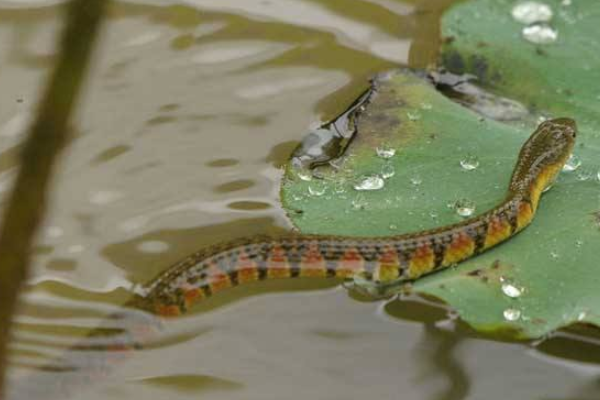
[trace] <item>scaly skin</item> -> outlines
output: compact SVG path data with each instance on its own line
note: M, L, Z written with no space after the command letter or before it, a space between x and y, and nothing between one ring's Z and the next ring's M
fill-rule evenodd
M409 281L456 264L499 244L521 231L530 224L536 212L541 194L554 180L571 154L577 131L575 122L567 117L543 122L521 148L505 200L496 207L478 216L459 223L431 230L394 236L364 238L320 235L291 235L277 238L258 237L206 249L191 255L171 267L148 284L138 305L162 316L174 316L184 313L196 302L228 288L249 282L267 279L303 277L328 278L350 278L357 275L381 283Z

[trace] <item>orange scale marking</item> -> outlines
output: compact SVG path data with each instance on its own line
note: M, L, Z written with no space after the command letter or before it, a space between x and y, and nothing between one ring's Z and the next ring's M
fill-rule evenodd
M192 289L185 291L184 296L184 300L186 308L190 308L191 306L197 302L206 298L206 297L204 293L201 289L195 288L196 289Z
M533 211L530 205L526 202L522 202L519 206L517 217L517 226L518 224L517 230L521 230L531 222L533 218Z
M448 247L445 252L444 256L443 265L447 266L452 265L461 261L467 258L473 254L475 250L475 243L473 239L467 234L463 232L457 235L453 241Z
M271 254L269 258L266 263L267 273L267 278L285 278L290 276L291 272L289 262L284 249L280 246L273 246L275 247L271 250Z
M375 279L381 282L389 282L398 279L400 274L399 269L399 258L397 252L391 248L387 248L380 256L378 262L379 264L376 270Z
M511 227L508 221L498 217L494 217L490 222L488 226L484 248L488 248L493 246L506 239L511 236Z
M324 258L319 249L318 244L310 244L305 254L303 255L300 267L300 277L326 277L326 263Z
M364 266L365 264L364 259L356 248L352 247L347 249L339 261L338 266L336 270L336 277L345 278L351 277L363 271L364 271Z
M176 317L181 315L182 314L181 310L178 306L174 305L162 305L158 304L160 305L156 305L155 310L156 314L163 317Z
M435 266L435 255L433 250L429 244L423 244L416 249L412 255L409 262L409 269L408 274L411 279L416 278L433 270Z

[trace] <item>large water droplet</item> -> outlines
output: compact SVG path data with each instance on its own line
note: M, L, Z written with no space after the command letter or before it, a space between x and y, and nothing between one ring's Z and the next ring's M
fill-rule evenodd
M473 215L476 209L476 206L474 202L468 199L458 199L453 205L453 207L455 211L459 216L464 217L469 217Z
M359 179L353 186L355 190L360 191L372 191L381 189L385 186L385 182L383 178L378 175L369 175L371 176L366 176Z
M572 5L572 0L562 0L561 3L561 5L566 7Z
M508 321L516 321L520 319L521 315L521 311L517 309L509 308L504 310L503 314L504 318Z
M555 42L558 38L558 31L550 26L545 24L537 24L525 27L522 32L523 37L528 41L535 44L550 44Z
M557 259L559 258L559 254L555 251L551 251L550 254L551 258L556 260Z
M549 5L543 3L532 1L528 1L517 4L513 8L511 14L516 21L527 25L542 22L549 22L553 16L553 11Z
M394 166L390 164L387 164L383 166L381 170L381 177L385 179L388 179L394 176L395 174L395 170Z
M396 153L396 149L386 144L382 144L382 145L376 148L376 152L379 157L386 159L392 158Z
M567 172L571 172L576 170L580 167L582 163L581 159L577 156L573 154L572 154L567 161L563 167L563 171Z
M474 155L470 154L469 154L463 158L460 162L461 167L465 170L469 171L474 170L478 168L480 164L478 157Z
M521 296L523 292L523 288L521 288L515 285L510 279L504 278L502 276L501 281L502 283L501 288L502 292L507 296L511 298L517 298Z

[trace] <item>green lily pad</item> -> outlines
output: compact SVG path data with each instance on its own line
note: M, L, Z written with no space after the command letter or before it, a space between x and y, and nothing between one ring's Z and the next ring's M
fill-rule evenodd
M358 135L335 168L320 169L322 179L302 180L291 166L287 168L281 201L300 232L357 236L387 236L441 226L461 220L451 204L463 199L476 205L476 214L491 208L503 199L520 146L536 127L537 115L568 116L577 119L580 131L575 152L583 163L577 170L563 173L552 189L544 195L534 222L529 228L504 244L451 269L419 279L413 286L417 293L438 297L452 306L464 320L480 331L508 334L517 338L535 338L572 323L583 322L600 325L600 271L596 244L600 242L600 185L598 181L600 138L600 43L595 26L600 24L600 3L594 0L581 0L566 8L557 1L547 1L553 8L555 16L551 23L559 33L557 42L541 46L527 42L520 33L524 26L512 19L511 12L515 1L479 0L454 6L443 18L443 34L447 38L442 57L447 67L457 72L474 74L495 92L526 104L534 114L529 121L507 125L484 118L442 96L427 82L411 73L400 71L378 80L376 95L358 120ZM390 174L381 190L357 191L353 187L365 177ZM377 147L397 149L396 154L387 160L377 155ZM468 170L460 165L465 159L479 167Z

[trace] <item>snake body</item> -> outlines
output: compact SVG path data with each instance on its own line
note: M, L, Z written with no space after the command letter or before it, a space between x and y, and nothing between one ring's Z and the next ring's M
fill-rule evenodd
M383 283L410 281L430 273L441 270L488 250L518 233L530 224L537 210L541 194L554 180L570 156L574 145L577 130L575 122L567 117L542 122L523 146L517 160L505 199L494 208L482 214L459 223L421 232L381 237L354 237L296 234L280 237L257 237L209 248L191 255L172 266L146 286L143 296L143 307L162 316L174 316L184 313L196 302L229 288L249 282L277 278L311 277L322 278L350 278L358 275L375 282Z

